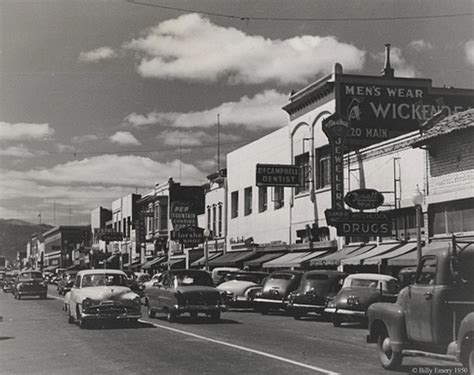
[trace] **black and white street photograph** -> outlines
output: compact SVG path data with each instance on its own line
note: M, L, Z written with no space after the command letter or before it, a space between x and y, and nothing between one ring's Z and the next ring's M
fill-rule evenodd
M0 374L10 375L244 375L474 375L474 1L465 0L0 0L0 297Z

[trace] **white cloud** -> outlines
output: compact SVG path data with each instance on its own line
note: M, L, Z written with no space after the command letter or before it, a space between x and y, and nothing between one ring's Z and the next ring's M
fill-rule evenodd
M417 69L412 65L407 62L403 56L400 48L391 46L390 60L392 68L395 70L395 77L399 77L412 78L417 77L418 73ZM385 54L382 52L377 54L373 54L372 57L379 62L383 63L385 59Z
M54 130L46 123L42 124L28 123L9 123L0 121L0 141L11 140L25 140L32 139L41 140L46 139L50 137L54 134Z
M29 150L23 145L18 145L20 146L13 146L5 148L4 149L0 148L0 156L9 156L19 158L30 158L34 157L37 153Z
M217 144L217 138L215 134L209 134L203 131L194 131L166 130L159 134L156 138L162 141L166 145L182 147L186 147L199 146L207 144ZM242 138L241 136L232 134L220 133L220 142L239 142Z
M136 139L134 135L129 132L119 131L113 135L109 137L110 141L121 145L140 145L141 143Z
M91 134L88 134L80 136L75 136L71 138L71 141L74 143L84 143L91 142L99 140L99 138L97 135Z
M74 146L60 143L56 143L55 146L55 148L59 151L57 152L66 153L73 153L77 150L76 149Z
M420 39L422 40L414 40L410 42L408 46L417 51L417 52L421 52L427 50L432 50L433 48L433 44L432 46L431 42L427 41Z
M286 124L288 120L287 114L280 108L288 102L288 95L279 93L274 90L267 90L252 97L244 96L237 102L228 102L212 109L194 112L153 112L143 115L132 113L125 120L135 126L141 126L154 124L164 128L169 127L185 128L202 127L212 127L216 126L217 114L220 114L220 122L223 127L227 125L241 125L250 129L279 128Z
M112 59L118 56L117 55L117 54L112 48L108 47L101 47L99 48L85 52L81 52L79 56L79 61L87 63L93 63L98 62L102 60Z
M331 72L335 63L339 62L348 70L360 70L364 64L365 52L350 44L338 41L335 36L318 36L308 35L298 36L284 40L266 38L256 35L249 35L240 30L230 27L223 27L212 23L206 18L196 14L187 14L174 19L165 21L148 30L147 34L124 45L125 48L137 51L141 58L137 68L140 75L147 77L212 82L224 77L231 83L247 83L256 84L271 81L287 84L292 83L306 83L319 75Z
M474 65L474 40L469 40L465 45L464 47L467 61L470 65Z

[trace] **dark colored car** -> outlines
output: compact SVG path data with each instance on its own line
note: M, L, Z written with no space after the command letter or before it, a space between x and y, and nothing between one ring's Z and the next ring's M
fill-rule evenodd
M328 302L334 299L334 298L341 288L344 279L347 275L346 273L332 270L316 270L305 272L297 289L289 294L287 309L296 320L308 313L313 312L323 315Z
M398 280L391 276L379 274L362 273L349 275L344 281L342 288L338 293L333 301L328 302L328 306L325 310L326 313L332 313L334 326L339 327L343 321L356 321L365 324L367 320L366 314L369 306L376 302L395 302L397 297L399 288L398 284Z
M153 285L153 286L147 289L146 301L148 316L154 318L156 312L163 312L167 314L167 319L171 322L175 321L178 316L184 313L189 313L191 317L195 317L200 313L205 314L213 319L220 319L221 313L229 308L225 303L225 298L222 292L215 287L212 278L206 271L185 269L165 271Z
M3 292L8 293L13 292L15 282L17 274L16 276L15 274L10 272L6 272L4 278L2 288Z
M33 270L26 270L20 272L17 277L14 284L13 293L16 299L20 299L26 296L38 296L42 299L46 299L47 295L47 284L43 277L42 272Z
M70 291L72 287L76 277L78 271L65 271L61 276L57 284L57 291L59 295L64 295L69 291Z
M287 298L291 292L297 289L300 283L303 273L302 271L284 270L280 271L273 271L265 281L261 290L255 294L253 301L255 311L265 314L272 310L284 309L288 302Z

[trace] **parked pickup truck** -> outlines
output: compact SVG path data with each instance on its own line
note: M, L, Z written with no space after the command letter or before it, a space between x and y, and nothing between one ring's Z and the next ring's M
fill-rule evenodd
M458 240L454 239L440 242L433 242L428 246L418 266L414 284L402 289L395 303L375 303L368 309L369 333L366 340L370 343L377 343L377 350L382 366L387 369L396 369L400 367L404 356L423 356L448 360L459 361L473 373L474 367L474 242Z

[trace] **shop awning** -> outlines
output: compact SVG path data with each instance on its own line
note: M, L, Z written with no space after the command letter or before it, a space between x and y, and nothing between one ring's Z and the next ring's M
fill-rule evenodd
M383 254L378 255L364 260L364 264L366 265L379 264L384 260L386 260L394 258L411 252L415 250L417 245L415 244L417 243L410 242L412 243L407 243L399 247L397 247Z
M184 267L185 259L183 258L179 258L181 259L171 259L162 263L163 266L168 267L168 263L170 266L170 268L175 268Z
M238 263L248 259L255 256L256 252L254 251L240 251L236 252L229 252L219 257L213 259L209 261L209 265L213 267L228 266L238 266Z
M262 264L266 262L277 258L283 255L285 253L279 252L281 253L266 253L255 259L247 261L244 262L244 266L255 267L261 266Z
M191 264L192 267L196 267L203 266L205 263L205 255L195 261ZM210 260L218 257L223 254L221 253L223 252L213 252L215 253L210 253L208 256L208 260Z
M144 263L141 268L146 269L148 269L160 263L166 259L166 257L158 257Z
M113 261L118 258L118 254L114 254L110 256L106 259L106 262L110 262L109 263Z
M389 259L387 263L390 266L416 266L418 262L416 250L390 259ZM451 244L451 241L440 241L438 242L433 242L422 248L422 255L424 255L427 251L440 249L439 250L448 248Z
M399 242L395 243L381 244L378 246L365 252L355 256L351 256L345 259L342 259L341 262L342 265L361 265L363 262L365 265L365 259L377 256L388 252L391 250L400 246Z
M57 269L60 266L54 265L56 266L49 266L44 268L43 271L44 272L51 272Z
M137 266L141 264L141 260L139 259L137 259L131 262L131 263L129 262L123 265L123 268L128 268L129 266L133 267Z
M326 252L324 251L314 251L310 252L305 252L289 253L284 255L280 257L264 263L262 264L262 268L284 268L301 267L306 262L310 263L308 262L312 259L322 255Z
M341 262L341 260L350 257L357 256L365 252L369 251L375 247L375 245L346 245L340 250L323 257L311 260L310 263L311 266L338 266Z

